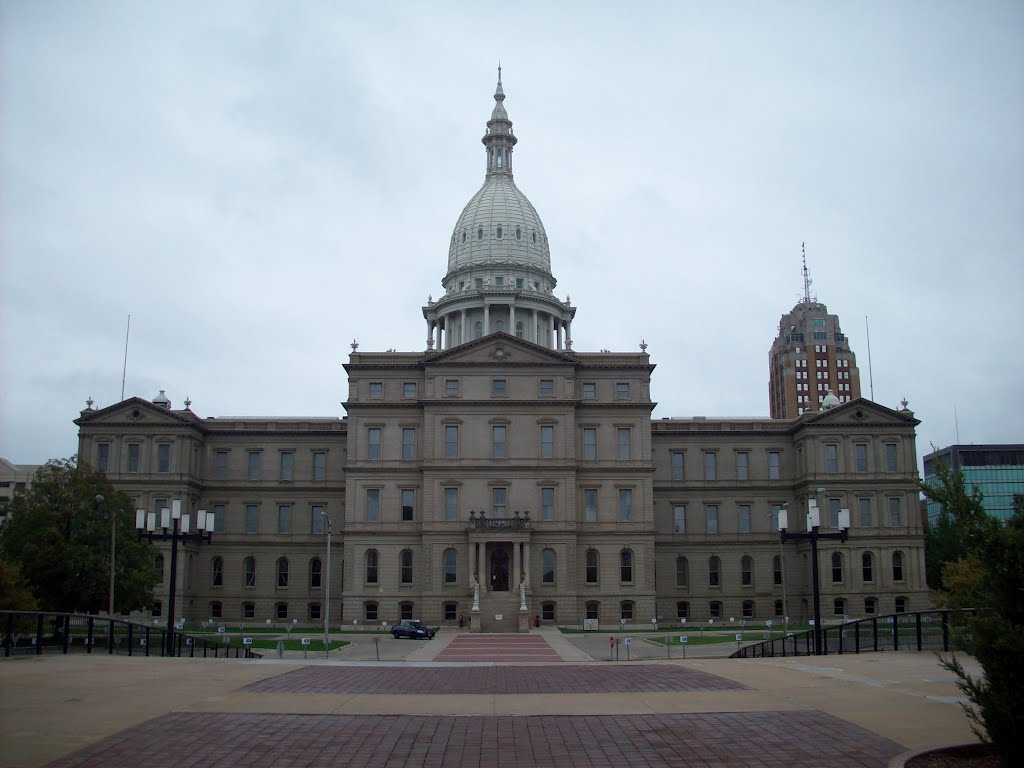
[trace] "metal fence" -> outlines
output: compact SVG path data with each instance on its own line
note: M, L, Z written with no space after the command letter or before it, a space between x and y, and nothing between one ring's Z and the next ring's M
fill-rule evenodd
M263 658L239 642L218 637L216 641L200 636L192 636L184 632L169 632L165 629L118 619L88 615L42 612L0 611L0 626L3 632L4 656L83 653L102 653L132 656L175 656L213 658Z
M862 619L819 628L823 655L832 654L928 649L948 651L957 644L964 629L950 623L950 614L960 612L944 609L938 610L899 613ZM730 658L751 658L785 656L809 656L815 653L815 628L745 646L731 654ZM973 616L977 611L965 611Z

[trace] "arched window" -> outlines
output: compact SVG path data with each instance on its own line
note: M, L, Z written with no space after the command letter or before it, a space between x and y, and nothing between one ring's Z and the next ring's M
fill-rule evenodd
M220 557L214 557L211 562L211 586L223 586L223 559Z
M597 549L587 549L585 557L585 580L587 584L597 584L599 579L599 555Z
M712 601L709 605L709 614L710 618L716 619L721 618L722 614L722 606L721 602L717 601Z
M774 603L774 616L784 616L783 600L776 600Z
M741 559L741 584L744 586L752 586L753 574L752 558L749 556L743 556Z
M689 617L689 604L685 601L677 601L676 606L677 620L681 622L686 621Z
M400 554L400 579L402 584L409 584L413 583L413 553L411 549L403 549Z
M831 575L833 583L841 583L843 580L843 559L841 553L835 552L831 556Z
M589 619L596 620L600 618L600 603L596 601L588 601L585 608L586 612L586 618Z
M365 557L365 582L368 584L376 584L378 581L378 574L379 558L378 553L375 549L366 550Z
M554 550L546 547L542 552L542 583L549 584L555 583L555 577L556 555Z
M248 619L255 619L255 604L252 602L246 602L242 604L242 612L243 618Z
M844 616L846 613L845 600L842 598L835 598L833 607L835 616Z
M378 619L378 605L376 601L368 601L364 603L364 620L370 622L376 622Z
M505 330L505 326L504 321L500 320L495 320L494 329L495 331L502 332Z
M676 582L677 588L688 589L688 561L686 557L682 556L677 556L676 561Z
M629 549L625 549L620 552L620 582L625 583L632 583L633 579L633 552Z
M288 618L288 603L284 602L280 602L275 604L275 615L278 620L283 620Z
M154 569L158 577L159 582L162 583L164 579L164 568L165 562L163 554L157 554L154 560Z
M742 602L742 616L745 618L753 618L755 615L755 605L754 601L747 600Z
M864 611L866 615L875 615L877 612L877 599L873 597L869 597L864 599Z
M524 338L524 323L521 321L517 321L515 329L515 334L517 338Z
M462 242L465 243L467 238L467 234L465 230L464 230L462 234Z
M482 240L483 238L483 229L482 227L478 227L478 240Z
M400 619L406 621L413 619L414 605L412 602L404 601L399 604L400 612Z
M312 588L320 588L322 585L322 564L320 558L311 558L309 565L309 586Z
M544 602L542 604L541 619L545 621L555 621L556 617L556 602Z
M782 582L782 575L781 560L780 556L777 555L773 557L773 583L779 586Z
M895 598L895 613L902 613L906 612L907 608L907 598L901 596Z
M516 240L521 240L522 238L522 234L521 229L520 227L516 227L515 234Z
M277 587L288 587L289 569L289 564L287 558L282 557L277 560L276 570L277 572Z
M453 548L448 548L444 550L442 559L444 576L444 583L449 584L453 584L457 582L457 551Z
M222 618L223 613L223 609L221 601L212 601L209 605L209 613L210 617L214 619L218 619Z
M483 333L483 325L482 321L475 321L473 326L474 330L474 338L478 339L482 337Z
M243 565L244 577L244 585L247 587L256 587L256 562L254 557L250 556L250 557L245 558Z
M534 244L535 244L537 240L535 231L532 234L532 239Z
M622 601L620 604L620 619L624 620L627 623L631 623L634 618L634 605L633 601Z
M901 552L898 551L893 553L892 559L893 581L903 581L903 556Z
M501 226L498 226L496 230L496 235L499 240L503 238L503 230ZM500 156L499 158L499 165L500 163Z
M720 559L716 556L712 556L709 560L709 586L720 586Z
M873 557L871 553L862 553L862 576L864 582L873 582Z

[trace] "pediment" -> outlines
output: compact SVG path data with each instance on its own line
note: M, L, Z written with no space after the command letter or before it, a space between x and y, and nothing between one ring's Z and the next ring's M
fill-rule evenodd
M424 366L497 366L508 367L531 366L576 365L576 358L572 354L546 348L503 332L497 332L450 349L439 351L424 359Z
M83 411L75 423L81 426L97 427L107 425L113 426L144 425L148 427L165 426L183 426L198 427L202 422L190 411L171 411L138 397L133 397L107 407L93 411Z
M859 398L825 411L815 413L803 420L802 424L808 426L847 426L859 424L881 425L888 424L904 426L909 425L916 425L920 423L909 410L897 411L864 398Z

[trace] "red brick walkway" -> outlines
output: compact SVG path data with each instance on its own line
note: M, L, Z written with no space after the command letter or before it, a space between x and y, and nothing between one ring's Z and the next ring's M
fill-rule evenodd
M94 768L196 766L223 768L228 766L310 768L345 766L352 768L424 767L439 768L518 768L571 766L575 768L647 768L733 766L772 768L884 768L889 758L903 750L896 744L819 711L595 716L456 717L173 713L136 726L51 764L51 768Z
M526 634L495 634L491 635L477 634L463 634L458 636L436 657L435 661L476 662L561 662L561 658L542 636Z

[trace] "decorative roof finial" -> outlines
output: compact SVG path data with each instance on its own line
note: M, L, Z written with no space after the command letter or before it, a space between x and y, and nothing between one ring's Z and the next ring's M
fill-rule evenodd
M643 338L639 346L641 350L641 351L646 352L648 346L644 339Z
M185 409L187 410L189 409L192 402L190 398L186 394L186 398L184 401Z
M354 338L352 343L350 345L353 353L355 353L359 346L359 345L355 338Z
M908 401L905 396L901 401L902 410L906 411L907 409L908 411Z
M94 401L90 394L86 402L88 411L93 409Z

